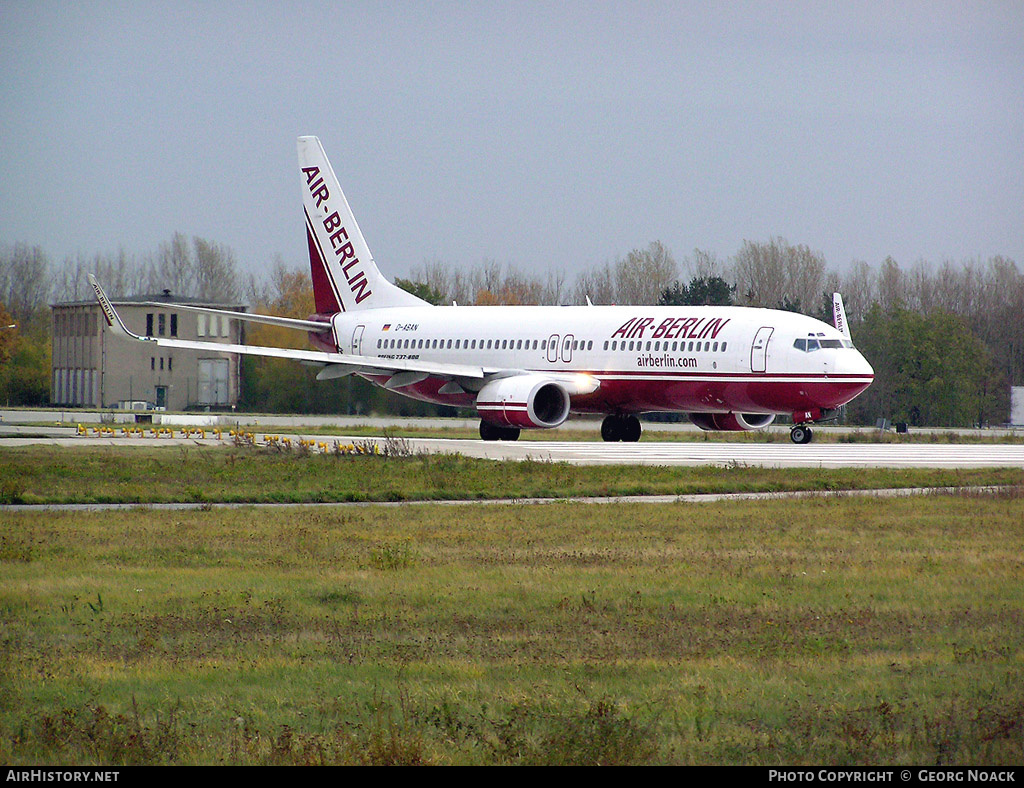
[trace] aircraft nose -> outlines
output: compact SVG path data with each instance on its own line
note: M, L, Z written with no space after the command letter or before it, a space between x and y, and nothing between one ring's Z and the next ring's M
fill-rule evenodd
M874 376L874 371L872 367L865 357L857 350L857 360L858 358L861 374Z
M868 376L873 377L874 373L871 366L860 352L856 350L847 350L837 352L831 361L833 374L844 376L855 376L859 377Z
M863 376L874 376L873 368L860 351L855 350L851 353L844 354L844 358L839 370L844 374Z

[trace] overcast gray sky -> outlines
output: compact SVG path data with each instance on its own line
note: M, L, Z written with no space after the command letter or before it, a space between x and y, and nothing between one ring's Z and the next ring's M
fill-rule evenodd
M278 254L290 265L306 264L295 138L308 133L320 136L379 265L392 278L435 258L466 267L488 258L529 271L562 270L571 275L661 239L680 261L698 247L729 258L744 241L780 236L823 252L831 268L841 269L856 258L876 265L891 254L901 265L1004 254L1024 265L1024 2L753 3L549 2L31 2L0 0L0 243L40 245L55 262L76 253L150 252L177 231L229 245L243 266L264 272Z

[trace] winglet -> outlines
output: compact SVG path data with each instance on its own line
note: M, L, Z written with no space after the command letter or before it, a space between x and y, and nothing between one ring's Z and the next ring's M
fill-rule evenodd
M109 330L116 334L122 334L135 339L145 339L128 330L96 279L95 276L90 273L87 278L94 291L102 311Z
M833 293L833 310L834 324L837 330L845 337L850 338L851 336L841 294L839 293Z

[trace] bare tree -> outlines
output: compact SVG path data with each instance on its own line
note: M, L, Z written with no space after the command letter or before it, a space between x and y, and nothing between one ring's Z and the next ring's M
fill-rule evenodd
M53 295L56 301L72 301L89 299L93 296L88 284L87 274L92 273L101 281L108 295L117 298L141 293L144 289L148 275L145 264L136 258L127 254L121 247L115 256L97 254L88 259L81 255L65 258L60 268L55 274L53 286Z
M889 312L897 308L908 304L909 298L906 276L892 257L888 257L882 262L877 281L877 302L884 311Z
M615 266L616 296L620 304L657 304L662 293L677 278L677 266L671 253L661 241L652 241L645 250L634 249L625 258L618 261Z
M585 303L588 298L595 304L613 304L617 302L615 279L611 266L607 262L603 265L584 272L577 277L573 299L575 303Z
M193 239L194 245L193 267L194 273L193 295L198 298L209 301L236 302L240 299L239 276L233 252L228 247L198 237Z
M869 264L864 261L854 261L841 279L839 290L842 294L848 318L854 322L862 321L870 307L876 300L876 279L874 271Z
M193 284L195 280L195 265L191 251L191 246L186 236L181 233L175 233L170 242L161 244L149 268L147 280L147 288L152 294L167 289L173 295L190 297L194 294Z
M715 278L726 279L726 264L719 260L714 252L695 248L692 257L688 257L684 262L683 266L690 279L702 279L709 280Z
M50 292L50 266L48 258L39 246L31 247L23 243L17 243L13 247L0 249L0 299L6 306L13 319L19 323L25 323L42 307L46 306Z
M824 285L825 262L821 253L812 251L805 245L792 246L785 239L772 237L768 243L745 241L733 261L733 275L740 301L750 306L799 308L804 310L815 311Z

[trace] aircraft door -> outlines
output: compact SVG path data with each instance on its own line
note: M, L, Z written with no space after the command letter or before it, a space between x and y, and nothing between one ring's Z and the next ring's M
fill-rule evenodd
M762 373L766 371L767 349L770 338L774 330L773 327L760 327L756 333L752 344L751 355L751 371L755 373Z
M359 325L355 327L352 337L351 348L352 355L362 355L361 348L363 333L365 329L365 325Z
M559 335L554 334L549 337L547 345L547 359L549 363L554 363L558 361L559 345Z
M572 363L573 351L574 335L570 334L565 336L563 342L562 361L566 363Z

